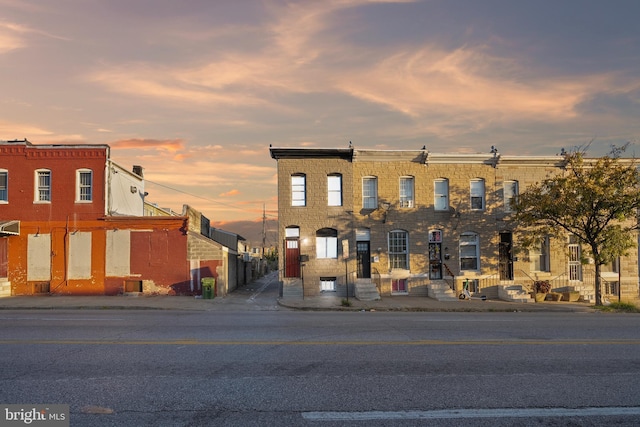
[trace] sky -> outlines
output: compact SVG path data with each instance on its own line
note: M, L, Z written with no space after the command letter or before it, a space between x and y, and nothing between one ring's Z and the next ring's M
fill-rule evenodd
M35 144L82 143L111 145L111 159L122 166L143 165L149 201L180 212L187 203L230 232L238 221L261 223L264 212L269 219L277 218L276 162L269 156L269 146L346 148L351 140L356 149L420 149L424 144L431 152L488 153L493 145L504 155L549 155L590 143L589 155L601 155L628 142L634 155L640 139L640 0L317 0L299 1L257 0L0 0L0 140L26 139Z

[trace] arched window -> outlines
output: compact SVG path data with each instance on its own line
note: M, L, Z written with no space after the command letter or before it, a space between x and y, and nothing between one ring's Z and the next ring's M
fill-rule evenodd
M35 187L34 202L44 202L48 203L51 202L51 171L47 169L39 169L35 171Z
M324 228L316 231L316 255L318 259L334 259L338 257L337 248L338 250L337 234L337 230L329 228Z
M460 237L459 247L460 259L460 270L475 271L479 270L479 237L476 233L472 233L463 233Z
M342 206L342 174L331 174L327 176L328 200L328 206Z
M441 211L445 211L449 209L449 183L448 179L444 178L439 178L434 181L434 210Z
M295 174L291 176L291 206L306 206L306 175L302 174Z
M484 179L477 178L470 181L470 206L471 210L485 210L485 183Z
M378 209L377 192L377 177L370 176L368 177L364 177L362 181L363 207L363 209Z
M92 170L88 169L77 169L76 172L76 202L91 202L93 193L92 194L93 176Z

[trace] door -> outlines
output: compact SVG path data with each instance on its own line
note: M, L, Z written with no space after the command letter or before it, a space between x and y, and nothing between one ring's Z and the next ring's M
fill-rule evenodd
M371 278L371 261L370 246L370 242L365 241L363 242L357 242L357 278Z
M0 239L0 277L4 278L8 277L8 237L4 237Z
M569 281L582 281L582 276L581 253L581 249L579 244L568 244L569 257L569 261L568 265L569 271Z
M285 261L285 277L300 277L300 260L299 239L287 239L285 243L286 244Z
M512 233L508 232L500 233L499 254L499 266L500 280L513 280L513 268L512 245Z
M430 230L428 235L429 237L429 243L428 247L429 253L429 278L432 280L437 280L442 279L442 230Z
M429 243L429 261L430 265L429 274L429 278L432 280L437 280L442 279L442 264L441 243Z

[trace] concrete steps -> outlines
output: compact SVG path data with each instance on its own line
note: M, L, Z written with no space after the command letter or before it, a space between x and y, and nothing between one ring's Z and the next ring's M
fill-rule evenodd
M458 298L453 290L447 283L436 282L432 282L428 288L428 297L435 299L439 301L457 301Z
M522 285L512 285L498 285L498 298L505 301L523 303L531 303L535 301Z
M355 296L358 300L363 301L375 301L381 299L379 292L376 285L369 279L356 279L355 286Z

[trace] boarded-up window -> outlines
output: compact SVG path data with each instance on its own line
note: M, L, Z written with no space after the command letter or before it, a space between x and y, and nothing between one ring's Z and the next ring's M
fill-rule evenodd
M27 263L27 281L49 281L51 278L51 234L28 234Z
M130 230L108 230L106 238L106 276L111 277L125 277L130 275L130 255L131 249L130 234Z
M69 234L69 248L68 271L68 279L88 279L92 277L91 271L92 237L91 232L78 232Z

